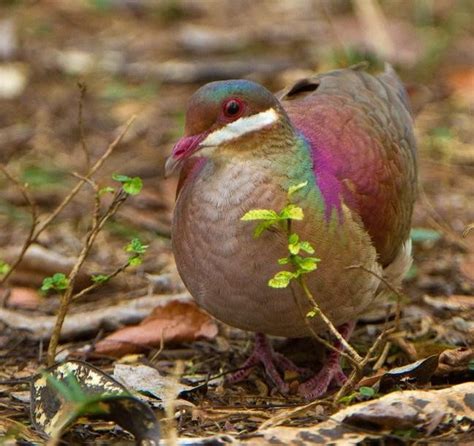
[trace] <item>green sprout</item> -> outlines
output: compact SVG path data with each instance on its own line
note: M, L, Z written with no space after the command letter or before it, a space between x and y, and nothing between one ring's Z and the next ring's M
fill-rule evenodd
M113 174L112 178L116 181L121 183L123 189L127 194L132 195L137 195L141 192L143 185L142 179L139 177L129 177L125 175L119 174Z
M0 259L0 276L2 276L8 273L10 269L10 265L4 261Z
M255 209L249 211L240 219L244 221L260 221L254 229L254 238L260 237L262 233L272 227L281 227L287 234L288 257L278 259L278 265L292 265L292 271L285 270L277 272L268 282L268 285L273 288L286 288L292 280L299 279L302 275L307 274L317 269L317 265L320 259L315 257L305 256L305 254L314 254L315 250L308 241L300 240L299 235L291 231L291 221L295 220L300 221L305 217L302 208L291 202L293 195L298 191L307 186L307 181L290 187L287 196L287 203L283 209L279 212L273 210L263 209ZM317 313L315 310L311 310L306 317L314 317Z
M64 273L55 273L53 276L47 277L43 279L42 285L40 289L42 292L46 293L52 290L57 291L62 291L68 288L69 284L69 280Z
M137 266L142 264L144 255L149 245L145 245L137 238L133 238L130 243L125 246L125 252L129 253L128 265L133 266Z

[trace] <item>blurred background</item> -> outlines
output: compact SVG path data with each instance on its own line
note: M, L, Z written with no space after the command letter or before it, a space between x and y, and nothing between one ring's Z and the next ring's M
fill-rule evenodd
M138 118L98 177L101 186L112 184L112 172L143 178L144 192L129 201L101 234L90 260L93 270L112 268L121 259L123 243L136 235L150 245L150 253L138 272L159 273L172 267L169 239L170 218L177 179L162 180L164 159L183 130L186 101L193 91L208 80L243 77L255 80L275 91L313 72L348 66L366 59L376 71L387 61L393 64L408 88L415 113L420 157L422 190L415 216L418 260L409 290L414 297L428 291L438 294L464 293L470 289L465 276L473 280L474 263L468 240L460 238L463 230L474 218L474 161L472 113L474 98L474 45L472 4L470 0L117 0L1 0L0 5L0 160L20 181L28 183L41 213L52 211L77 181L72 172L85 173L85 158L80 139L78 114L80 91L77 83L85 85L82 115L84 135L93 161L99 157L132 114ZM40 244L65 256L76 256L93 207L90 191L86 188L40 237ZM31 217L19 190L0 173L0 258L6 258L25 239ZM16 274L12 281L35 287L40 279Z

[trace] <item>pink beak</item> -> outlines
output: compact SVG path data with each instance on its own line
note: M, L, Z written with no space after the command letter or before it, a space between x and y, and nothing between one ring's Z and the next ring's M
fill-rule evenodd
M199 145L202 141L207 135L206 133L195 135L182 137L174 146L171 154L168 158L165 164L165 177L169 177L175 170L181 166L185 159L189 158L191 156L199 149Z

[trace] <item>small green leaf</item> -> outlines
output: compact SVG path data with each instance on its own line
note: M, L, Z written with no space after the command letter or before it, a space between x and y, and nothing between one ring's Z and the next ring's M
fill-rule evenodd
M352 402L357 396L358 394L355 392L352 393L343 397L338 400L338 402L344 404L348 404Z
M289 284L291 280L292 279L296 277L295 273L294 273L287 271L281 271L277 273L276 273L274 277L273 278L269 280L268 285L273 288L286 288Z
M245 213L241 218L242 221L263 220L270 220L273 222L275 222L279 220L279 218L276 212L272 210L264 209L254 209Z
M295 259L299 268L306 273L313 271L317 269L317 263L321 260L313 257L309 257L303 258L299 256Z
M51 290L56 290L58 291L66 289L69 285L69 279L62 273L56 273L50 277L46 277L43 281L40 290L44 292Z
M282 258L278 259L278 264L283 265L288 264L290 260L288 257L284 257L286 258Z
M129 258L128 263L131 266L138 266L142 264L143 263L143 259L139 256L135 256L137 257L133 257Z
M10 268L9 264L2 260L0 260L0 275L3 275L7 274L10 269Z
M292 233L288 238L288 243L291 244L295 244L299 242L299 238L298 234L294 233Z
M131 240L131 242L125 247L125 251L131 253L142 255L145 254L147 249L149 245L145 245L137 238L135 238Z
M304 214L302 208L293 204L289 204L281 211L279 215L280 219L293 220L303 220L304 216Z
M359 394L363 396L368 398L372 398L376 393L375 389L371 387L367 387L363 386L359 388Z
M143 187L143 183L141 178L139 177L135 177L130 180L130 181L126 182L123 184L123 188L125 192L131 195L138 195L141 191Z
M125 175L117 174L113 174L112 179L121 183L122 183L123 190L130 195L136 195L140 193L143 187L143 183L140 177L134 177L132 178Z
M310 243L306 241L302 241L301 243L300 241L300 249L305 252L309 254L314 254L315 250L314 249Z
M307 318L312 318L316 317L316 316L319 312L314 309L312 310L310 310L306 315Z
M95 283L103 283L109 280L109 276L107 275L102 274L92 275L91 280Z
M300 249L300 244L298 243L294 244L288 244L288 248L290 253L293 255L297 255L299 253Z
M258 223L255 228L254 231L253 235L255 239L259 238L263 232L275 224L274 221L269 220L267 221L263 221Z
M290 186L288 190L288 197L291 197L294 193L307 186L308 182L309 181L305 181L296 185Z
M100 189L98 193L100 196L103 195L107 193L111 193L115 192L115 189L112 187L107 186Z
M119 174L113 174L112 177L113 180L122 183L124 183L132 179L131 178L125 175Z

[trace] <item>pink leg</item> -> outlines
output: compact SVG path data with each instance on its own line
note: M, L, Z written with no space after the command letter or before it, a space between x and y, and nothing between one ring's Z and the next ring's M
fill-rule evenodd
M308 400L313 400L320 397L326 393L331 383L334 382L338 386L342 386L347 379L347 378L341 368L339 360L340 356L338 352L331 350L323 367L314 377L301 384L298 389L298 393ZM355 326L355 322L350 322L339 327L338 330L345 339L349 338ZM342 348L340 342L336 341L333 345L338 349Z
M281 393L286 394L289 390L288 384L283 380L276 367L283 371L288 370L302 372L302 370L281 354L274 351L269 341L265 335L261 333L257 333L255 337L255 344L253 352L243 365L242 369L232 374L227 378L227 382L232 383L240 382L248 377L252 373L252 368L260 363L263 365L266 373Z

